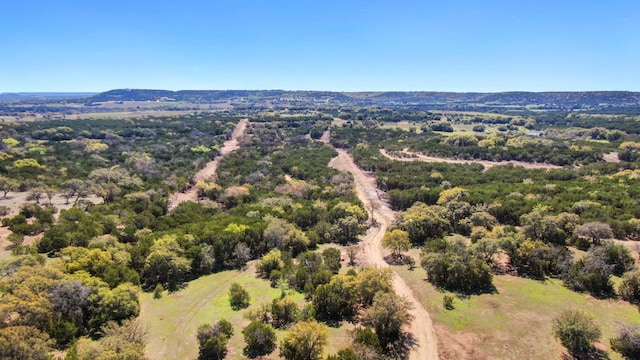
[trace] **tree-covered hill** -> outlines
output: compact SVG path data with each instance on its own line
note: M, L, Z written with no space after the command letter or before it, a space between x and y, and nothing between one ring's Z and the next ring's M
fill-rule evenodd
M413 92L344 92L269 90L183 90L179 91L136 89L119 89L107 91L89 98L92 102L119 101L146 101L171 100L204 103L218 101L251 101L262 102L266 101L290 103L334 103L354 105L432 105L447 108L464 106L481 107L514 107L532 106L548 109L576 109L618 107L637 107L640 103L640 93L623 91L559 92L520 92L474 93L436 92L425 91Z

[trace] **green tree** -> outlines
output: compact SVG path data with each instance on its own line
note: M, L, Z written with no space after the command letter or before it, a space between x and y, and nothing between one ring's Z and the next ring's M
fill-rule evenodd
M374 297L378 292L392 292L392 285L393 273L390 268L366 268L358 273L355 282L355 287L359 299L366 307L372 304Z
M383 246L392 250L392 255L397 258L401 257L403 251L408 251L411 246L408 233L405 230L396 229L389 232L385 233L382 243Z
M380 292L375 295L372 306L365 310L363 317L363 323L368 326L371 326L375 331L383 347L399 338L403 326L410 323L412 319L412 315L410 313L411 305L405 298L401 298L392 293Z
M333 277L330 283L317 286L312 302L315 311L316 317L319 320L336 322L353 317L356 312L358 303L357 301L358 297L352 279L346 276L337 275Z
M338 273L341 267L341 257L340 250L333 248L326 248L322 253L322 258L323 256L324 263L334 274Z
M67 205L72 197L75 197L75 203L81 198L87 197L90 193L90 185L85 181L78 179L71 179L64 182L61 187L62 189L62 194L65 199Z
M150 253L146 258L142 274L142 278L146 288L150 289L161 283L168 291L176 291L186 281L191 269L191 265L189 260L171 251L164 249L159 249Z
M457 242L450 243L443 240L443 248L434 250L427 247L423 251L421 263L423 268L427 271L428 280L436 286L452 291L468 294L479 293L485 291L489 291L493 288L491 270L485 261L474 257L463 243Z
M407 232L412 243L417 244L422 244L427 240L441 237L449 230L451 225L449 221L446 217L446 208L439 206L430 206L421 202L417 202L405 211L399 213L398 218L399 228Z
M250 303L250 296L248 292L241 285L237 283L233 283L230 287L229 292L229 301L231 306L233 310L239 310L248 307Z
M6 200L7 194L11 191L15 191L19 188L17 181L11 179L4 176L0 176L0 190L3 194L3 198L5 198Z
M626 272L632 270L635 264L635 260L628 249L623 245L614 243L610 241L606 241L602 246L596 247L595 251L600 251L604 253L602 256L606 259L606 263L613 266L613 274L617 276L622 276Z
M272 271L276 270L280 270L284 267L284 263L282 260L282 255L280 251L275 249L264 255L257 267L257 271L260 277L265 278L269 278Z
M229 339L233 334L233 328L229 322L225 320L219 320L215 325L204 324L199 327L197 333L197 337L199 345L199 359L206 360L220 360L225 358L227 354L227 349L226 347Z
M298 306L294 300L290 296L286 296L278 299L273 299L271 306L271 311L272 321L275 327L280 328L288 326L290 324L295 322L298 316L299 312Z
M564 310L554 321L553 326L554 336L560 340L563 345L568 349L570 353L578 358L584 358L594 350L593 343L601 337L601 331L595 322L594 318L583 311L579 310Z
M244 353L251 358L268 355L275 350L277 337L275 331L271 326L258 321L253 321L242 331L246 345L244 349Z
M294 325L285 336L280 345L280 355L287 360L317 360L321 359L322 352L324 347L327 343L328 332L325 326L314 321L303 321Z

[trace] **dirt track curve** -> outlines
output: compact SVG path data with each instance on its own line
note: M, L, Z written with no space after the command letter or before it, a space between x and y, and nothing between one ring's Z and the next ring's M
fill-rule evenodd
M215 177L215 174L221 160L227 155L239 148L239 142L238 140L244 133L248 124L248 119L241 119L232 133L231 138L224 142L220 150L220 154L211 161L206 164L204 168L199 171L195 174L193 184L197 183L198 181L209 180ZM181 203L187 201L197 201L197 189L195 185L184 192L176 192L170 196L168 209L172 210Z
M534 163L519 161L499 161L477 160L466 160L441 157L435 157L409 151L408 149L404 149L401 153L403 155L407 155L408 157L397 156L390 154L384 149L380 149L380 153L386 157L392 160L406 162L420 161L427 162L441 162L457 164L470 164L477 163L482 164L485 168L485 170L494 166L499 166L511 164L517 166L521 166L528 169L559 169L563 167L557 165L542 163Z
M329 166L341 171L346 171L353 174L357 196L369 211L374 221L375 227L371 228L362 241L364 259L370 266L389 267L384 259L381 244L382 239L387 229L392 223L394 219L394 212L380 199L375 179L364 172L355 164L352 157L343 149L336 149L339 155L332 159ZM415 360L438 360L437 341L430 316L403 279L394 272L393 286L397 294L406 298L411 304L413 308L411 312L414 318L411 325L411 332L415 338L415 344L408 359ZM321 140L328 143L328 133L324 134Z

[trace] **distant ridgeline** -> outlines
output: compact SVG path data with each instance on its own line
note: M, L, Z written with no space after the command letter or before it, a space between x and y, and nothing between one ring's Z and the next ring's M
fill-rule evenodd
M178 91L139 89L117 89L97 94L93 93L0 93L0 102L9 103L25 103L38 104L65 101L95 105L106 102L115 102L136 101L204 103L229 102L238 107L247 106L259 107L264 106L274 107L324 105L357 106L378 106L395 107L404 106L419 107L424 109L481 110L487 111L492 109L503 110L545 109L550 110L600 110L624 108L635 113L640 113L640 92L616 91L564 92L511 92L489 93L424 92L346 92L267 90L184 90Z
M416 106L441 109L446 108L458 109L471 108L518 108L529 107L541 109L597 109L615 107L640 107L640 92L614 91L566 92L516 92L482 93L428 92L344 92L310 91L260 90L188 90L178 91L131 89L119 89L98 94L86 99L92 102L121 101L180 101L198 103L229 101L239 103L262 103L266 102L276 105L305 105L316 104L368 106L372 105L391 106Z

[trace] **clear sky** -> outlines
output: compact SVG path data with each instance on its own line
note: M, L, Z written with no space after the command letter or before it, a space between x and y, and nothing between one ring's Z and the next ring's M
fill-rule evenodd
M0 92L51 91L104 91L115 88L194 89L271 89L357 91L364 90L485 91L622 90L640 91L640 0L426 0L422 1L330 0L154 0L2 0L0 12Z

